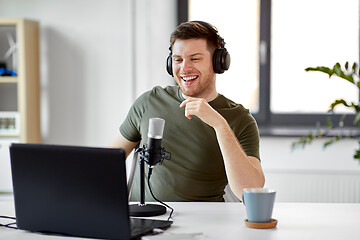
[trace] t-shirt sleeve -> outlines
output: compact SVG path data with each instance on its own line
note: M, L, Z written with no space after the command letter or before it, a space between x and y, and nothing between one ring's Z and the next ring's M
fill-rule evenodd
M259 146L260 140L258 127L256 122L254 118L249 114L246 118L247 119L247 123L244 127L241 132L237 137L241 145L245 152L248 156L252 156L257 158L260 160Z
M138 98L137 98L133 105L131 107L124 121L121 125L119 129L122 136L126 138L128 140L133 142L137 142L141 140L140 124L143 115L146 110L147 106L146 104L148 100L148 92L147 92L143 94Z

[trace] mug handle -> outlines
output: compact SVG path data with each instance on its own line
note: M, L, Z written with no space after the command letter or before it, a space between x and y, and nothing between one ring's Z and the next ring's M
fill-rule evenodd
M245 206L244 194L242 194L242 202L240 199L240 203L241 201Z

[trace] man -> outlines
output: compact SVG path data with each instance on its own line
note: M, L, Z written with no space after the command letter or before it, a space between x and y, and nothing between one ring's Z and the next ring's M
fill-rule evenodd
M167 64L168 72L174 76L178 86L156 87L145 93L136 100L110 147L123 148L128 155L139 142L141 146L147 142L147 133L149 118L158 117L166 120L162 145L171 155L171 160L165 160L162 165L156 166L151 177L151 186L156 197L163 201L223 201L224 188L228 184L236 196L241 199L243 187L262 187L265 183L259 155L259 135L256 122L247 109L241 105L233 102L217 92L216 87L216 72L222 73L230 66L218 66L218 53L220 49L222 54L228 54L224 49L224 41L210 24L203 22L187 22L179 25L172 34L170 40L170 53ZM137 172L132 193L131 200L139 200L139 177ZM229 60L229 56L220 56L220 65ZM148 187L146 193L147 201L152 200Z

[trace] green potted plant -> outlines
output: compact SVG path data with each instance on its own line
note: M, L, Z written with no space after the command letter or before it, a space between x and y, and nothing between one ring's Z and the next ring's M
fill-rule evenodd
M345 114L336 126L334 126L331 120L331 117L328 118L327 125L326 129L321 129L318 125L317 131L313 132L309 132L308 135L302 137L297 141L292 143L292 149L296 148L300 146L304 147L312 142L316 139L327 138L324 144L324 148L325 148L334 143L343 139L350 138L356 138L352 131L346 133L345 131L341 131L344 126ZM330 78L335 75L351 83L360 90L360 78L359 80L360 72L359 65L355 62L350 68L347 61L343 69L339 63L335 64L332 69L327 67L310 67L305 69L305 71L315 71L324 73L329 75L329 79ZM355 117L353 123L353 128L359 128L360 116L360 106L359 102L348 102L344 99L337 99L331 103L329 112L333 113L335 108L340 105L353 110L355 114ZM358 145L354 153L354 159L360 161L360 141L357 137L358 141ZM334 136L333 133L336 129L338 133Z

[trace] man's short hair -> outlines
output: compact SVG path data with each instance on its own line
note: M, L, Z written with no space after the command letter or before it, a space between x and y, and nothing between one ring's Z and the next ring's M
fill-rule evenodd
M212 52L217 48L221 47L220 38L215 27L214 27L209 24L209 27L206 26L198 22L192 21L188 22L185 22L180 24L172 33L170 39L170 50L172 50L172 46L174 45L175 41L179 39L183 40L194 39L205 39L207 42L207 46L210 52ZM209 28L211 27L214 28L213 31Z

